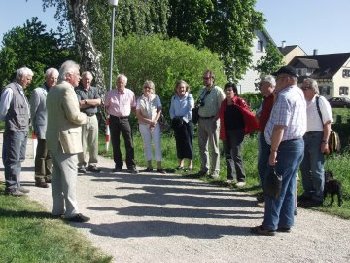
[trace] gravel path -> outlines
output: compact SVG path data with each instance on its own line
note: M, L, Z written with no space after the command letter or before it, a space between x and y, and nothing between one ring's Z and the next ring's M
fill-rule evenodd
M273 237L254 236L249 233L249 228L261 223L263 210L256 205L255 198L249 194L209 185L198 180L174 175L165 175L146 173L135 175L123 173L112 173L113 161L101 157L99 163L103 170L100 174L89 174L78 177L78 201L81 212L92 218L85 224L72 223L97 247L114 258L114 262L277 262L350 262L350 222L318 212L299 208L295 226L292 233L279 233ZM28 197L37 201L51 211L51 189L34 188L33 159L29 156L23 165L22 181L31 191ZM30 156L31 146L29 141L28 152ZM1 162L0 169L3 175L3 167Z

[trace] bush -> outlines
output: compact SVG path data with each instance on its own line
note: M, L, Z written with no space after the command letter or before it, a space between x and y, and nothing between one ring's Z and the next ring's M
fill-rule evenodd
M151 80L155 83L156 89L156 93L160 96L163 107L163 111L167 116L171 97L174 93L174 87L177 80L183 79L191 86L191 90L195 98L198 96L199 90L203 85L202 76L204 70L209 69L213 70L216 76L216 83L222 88L226 81L226 78L223 70L224 66L220 60L218 55L213 53L206 49L198 50L193 46L185 43L177 39L165 39L158 35L150 36L131 36L124 38L119 38L116 44L115 52L115 56L119 71L128 77L128 85L135 93L139 97L142 93L142 86L145 80Z

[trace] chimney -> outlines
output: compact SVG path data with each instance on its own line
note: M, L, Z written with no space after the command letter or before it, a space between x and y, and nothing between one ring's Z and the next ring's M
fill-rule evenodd
M313 54L314 56L318 55L318 50L316 49L313 50Z
M286 41L284 39L282 42L282 46L280 47L285 48L286 44Z

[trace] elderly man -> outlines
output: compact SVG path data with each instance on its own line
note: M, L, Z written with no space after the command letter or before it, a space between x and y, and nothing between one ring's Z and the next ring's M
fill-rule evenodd
M200 176L204 176L209 172L210 176L215 179L219 178L220 166L219 134L219 125L220 121L216 118L222 102L225 98L225 94L221 88L215 85L215 76L213 72L209 70L206 70L203 75L203 79L204 87L201 89L199 97L196 103L200 105L198 112L199 116L198 125L198 141L201 165L200 170L197 175ZM210 156L211 162L208 161ZM208 150L208 143L209 145L209 153Z
M274 91L276 83L275 79L272 75L267 75L262 78L259 85L259 89L263 97L263 101L260 108L256 114L256 116L259 122L259 129L260 131L258 135L259 148L258 163L258 171L262 188L263 188L264 176L266 170L268 165L268 160L270 152L270 145L267 144L264 136L264 132L266 124L270 116L274 101ZM264 200L263 195L258 197L258 202L263 202Z
M73 61L69 60L62 64L59 70L58 85L51 89L47 97L48 121L47 134L46 134L49 151L51 152L53 161L52 188L53 205L52 212L54 216L64 216L65 219L76 222L87 222L89 218L79 213L76 198L77 167L77 154L82 152L81 126L87 123L87 117L85 113L80 112L79 102L73 88L78 86L80 80L79 65Z
M47 118L47 112L46 101L47 95L49 91L52 87L56 85L58 76L58 71L54 68L49 68L45 74L45 81L44 85L33 90L30 100L30 104L32 124L33 128L38 140L35 159L35 187L47 188L49 187L48 183L51 182L52 165L52 161L50 153L48 152L46 140Z
M127 81L127 77L120 73L117 77L117 83L116 88L108 92L105 97L105 102L104 102L107 112L110 116L110 122L111 136L113 148L113 153L115 165L114 171L118 172L122 171L123 159L121 150L120 145L120 135L122 134L124 141L126 156L125 163L126 161L127 171L130 173L138 173L135 162L134 157L134 150L131 127L130 128L129 117L131 111L135 111L136 105L136 101L134 93L129 89L126 88Z
M16 78L15 82L11 83L5 87L1 95L0 110L0 120L5 121L5 130L3 140L3 159L5 170L5 194L11 195L17 197L22 196L30 191L20 186L20 181L21 163L25 158L26 147L28 131L30 115L30 110L28 101L24 93L24 89L28 87L32 80L33 74L32 70L26 67L22 67L17 70Z
M275 73L276 77L276 100L273 106L270 117L265 127L264 134L266 141L270 146L270 152L268 162L270 166L274 166L277 173L282 176L282 186L280 194L277 198L265 195L265 202L264 217L262 225L252 228L251 230L254 234L273 236L276 231L285 232L290 232L294 223L294 219L296 191L296 178L299 165L303 157L304 142L302 138L306 130L306 104L303 93L297 86L297 74L295 68L288 66L283 66Z
M302 179L302 183L304 192L298 199L298 205L302 207L310 207L321 206L323 203L323 196L325 180L324 171L324 165L325 161L324 154L329 153L328 142L331 130L332 116L332 110L330 104L326 98L318 95L319 91L317 83L314 79L308 78L303 81L301 88L305 97L307 105L307 130L303 137L305 146L304 151L304 157L301 163L300 168Z
M99 95L96 87L91 86L93 78L92 74L88 71L84 71L82 75L81 85L76 89L81 111L85 113L88 117L88 123L82 126L82 138L83 152L78 154L78 173L86 173L86 165L88 171L97 173L101 172L99 168L97 168L98 144L98 123L96 115L98 106L101 105L101 99ZM89 160L87 160L87 152L89 155Z

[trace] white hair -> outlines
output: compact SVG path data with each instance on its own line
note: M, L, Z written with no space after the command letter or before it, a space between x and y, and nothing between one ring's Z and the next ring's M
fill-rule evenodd
M45 75L47 77L54 76L58 77L59 73L57 69L55 68L50 68L46 70Z
M262 76L260 83L265 82L270 83L272 87L275 87L276 86L276 82L274 77L271 75L267 75L263 77Z
M20 67L22 68L17 69L16 74L16 79L19 80L24 76L29 76L33 77L34 74L32 70L26 67Z
M66 80L66 75L69 74L73 74L80 71L80 66L75 61L71 60L66 60L61 66L59 70L59 73L58 82L62 82L62 81Z

